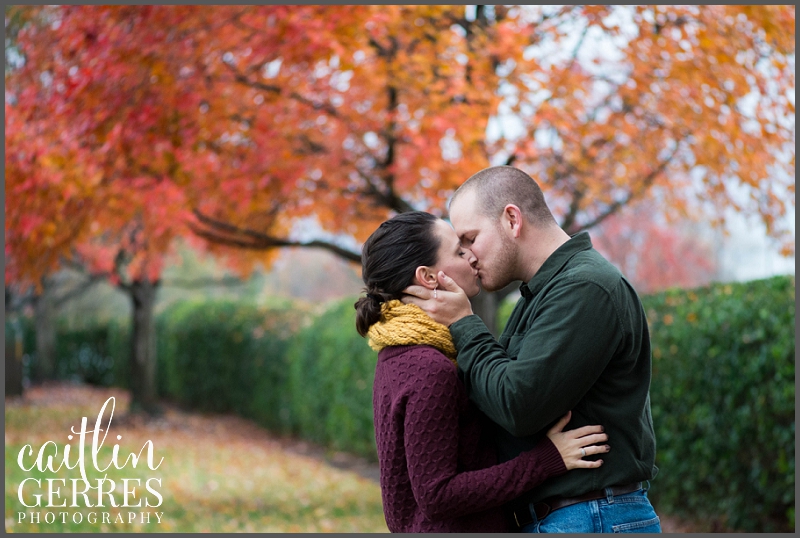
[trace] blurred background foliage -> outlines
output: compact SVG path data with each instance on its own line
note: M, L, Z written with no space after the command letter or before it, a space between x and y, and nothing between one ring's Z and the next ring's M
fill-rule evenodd
M657 437L659 475L652 481L651 496L658 511L687 514L739 530L777 532L795 529L794 362L795 277L779 276L745 283L716 284L690 290L671 289L642 297L650 325L653 353L652 408ZM313 307L302 301L276 300L262 306L253 301L216 298L177 301L157 315L159 395L191 410L236 413L281 434L288 434L375 460L371 394L375 355L354 329L353 296ZM59 322L56 368L58 378L125 387L128 346L126 321L110 321L75 329ZM21 317L27 371L35 369L33 325L28 318ZM501 320L504 324L514 303L508 300L501 309Z
M687 292L674 290L646 297L645 303L651 325L653 348L653 382L651 395L653 416L657 429L659 473L653 491L654 500L670 511L683 510L709 518L722 515L731 527L751 531L772 532L793 530L795 525L795 289L793 278L778 277L760 281L719 285Z
M592 229L599 250L620 266L640 291L703 285L720 272L720 240L733 216L746 218L787 257L794 256L794 6L661 5L493 6L488 5L300 6L119 6L27 5L6 7L6 205L5 264L6 296L15 295L36 306L40 380L52 377L55 336L47 313L66 298L50 293L64 269L81 275L83 288L104 283L124 292L131 304L131 408L148 414L157 412L155 313L156 295L167 282L165 273L181 243L215 256L234 274L245 279L260 266L269 268L287 246L324 250L357 265L360 243L387 217L416 208L443 216L450 194L469 175L492 164L514 165L538 179L559 225L570 234ZM478 295L472 309L497 333L496 311L507 290ZM311 264L295 265L310 283L316 277Z
M715 280L744 280L737 271L760 260L775 274L771 258L723 232L721 224L738 215L748 230L774 239L788 259L794 252L794 6L273 6L6 6L6 177L6 396L23 393L23 383L63 380L130 389L131 402L154 414L153 396L202 412L233 412L282 433L375 459L370 392L375 356L353 330L353 302L362 284L344 260L359 263L358 243L389 215L417 208L444 215L444 202L468 174L490 164L514 164L539 178L560 224L570 233L589 228L596 246L643 294L652 329L654 372L651 392L661 471L651 490L656 507L746 530L794 530L794 277L781 277L742 284L707 284ZM503 294L480 294L476 309L494 330L505 323L511 302L496 308ZM734 242L742 253L727 262Z

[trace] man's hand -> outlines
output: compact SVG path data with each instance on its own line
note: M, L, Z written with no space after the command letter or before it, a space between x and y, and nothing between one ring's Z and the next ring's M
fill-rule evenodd
M404 295L401 300L406 304L415 304L428 313L435 321L449 327L453 323L473 313L469 299L463 290L449 277L440 270L437 275L438 289L434 290L418 285L412 285L404 290Z

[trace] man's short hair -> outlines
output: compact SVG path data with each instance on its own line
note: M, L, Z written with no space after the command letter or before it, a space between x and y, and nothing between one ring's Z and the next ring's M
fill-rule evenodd
M519 207L524 217L531 222L537 225L557 225L553 216L546 204L542 190L533 178L523 171L517 168L509 166L493 166L480 171L469 178L454 192L450 202L451 207L460 194L472 190L476 193L477 210L484 215L493 218L499 218L506 205L513 204Z

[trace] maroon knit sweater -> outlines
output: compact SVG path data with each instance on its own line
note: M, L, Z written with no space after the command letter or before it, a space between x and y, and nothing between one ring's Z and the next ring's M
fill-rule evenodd
M539 484L549 477L565 473L566 468L555 446L547 437L532 450L498 466L491 441L482 434L484 421L488 420L469 401L454 364L435 348L417 345L385 348L379 352L373 391L374 418L384 512L388 527L393 532L499 532L511 530L500 506Z

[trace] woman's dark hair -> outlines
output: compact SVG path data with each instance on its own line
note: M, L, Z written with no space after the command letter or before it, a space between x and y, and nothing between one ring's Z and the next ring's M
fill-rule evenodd
M367 239L362 248L362 276L365 286L366 296L361 298L355 303L356 315L356 328L361 336L365 336L370 326L379 321L382 302L400 298L404 289L412 284L417 267L436 265L440 241L433 228L438 218L426 212L414 211L400 214L382 223L374 233Z

